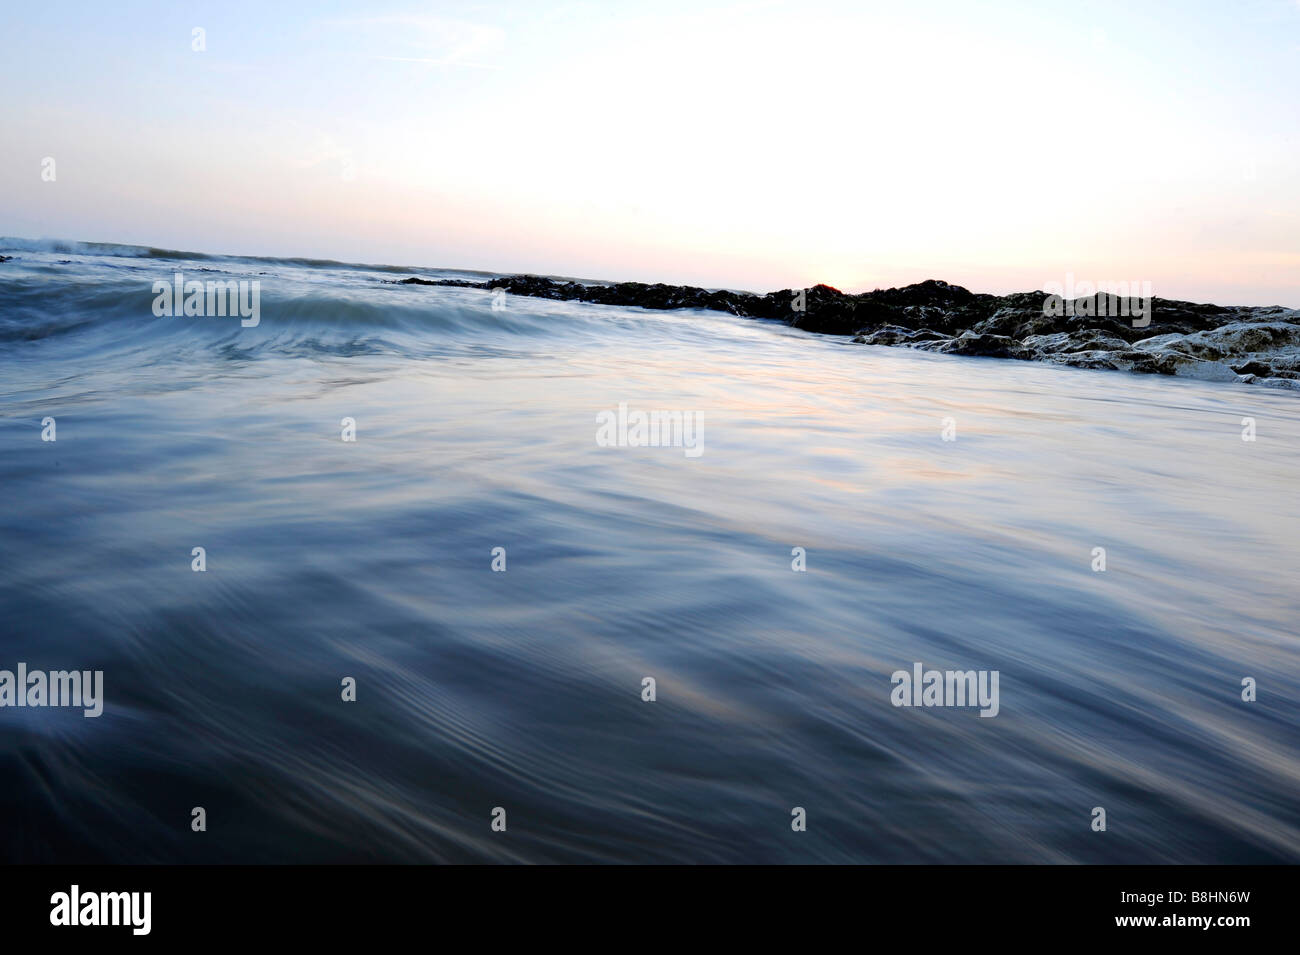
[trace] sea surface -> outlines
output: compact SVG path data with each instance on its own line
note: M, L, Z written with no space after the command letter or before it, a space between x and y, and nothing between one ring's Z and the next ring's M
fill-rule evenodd
M410 276L484 278L439 270L199 255L129 247L0 239L0 378L0 668L102 670L104 715L67 708L0 707L0 859L9 862L332 862L1179 863L1300 862L1300 399L1262 388L876 348L719 313L602 307L387 283ZM891 673L923 667L999 672L999 709L893 706ZM153 283L184 279L259 281L260 317L155 317ZM601 446L596 417L619 407L695 414L703 448Z

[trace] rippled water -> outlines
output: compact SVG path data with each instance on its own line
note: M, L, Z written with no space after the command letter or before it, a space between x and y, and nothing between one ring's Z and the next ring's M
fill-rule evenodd
M7 861L1300 862L1300 660L1295 632L1299 551L1300 400L1263 389L879 349L715 313L644 311L509 297L502 312L483 291L383 285L404 272L299 261L180 257L142 250L8 244L0 273L0 608L5 624L0 668L103 669L106 711L95 720L68 709L0 708L0 824ZM999 670L1001 712L892 706L890 674L918 661L935 668ZM154 318L152 282L185 276L261 281L261 324L220 317ZM619 406L699 412L705 449L598 447L596 414ZM190 831L194 806L207 809L208 832ZM507 548L507 572L491 572L492 548ZM791 831L792 807L807 810L807 832ZM341 701L342 678L357 679L357 702ZM206 547L207 572L191 571L193 547ZM507 809L507 832L490 829L493 807ZM357 441L341 441L341 418L356 419ZM791 571L793 547L806 548L807 572ZM641 701L643 677L657 679L657 701ZM1258 680L1258 701L1240 700L1246 676ZM40 440L45 416L57 419L57 441ZM1255 418L1258 440L1243 442L1241 418ZM1096 806L1107 810L1107 832L1090 830ZM1106 547L1107 571L1091 570L1097 546Z

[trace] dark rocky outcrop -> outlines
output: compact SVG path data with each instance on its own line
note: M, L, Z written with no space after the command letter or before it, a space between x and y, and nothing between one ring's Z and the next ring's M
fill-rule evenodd
M1131 316L1123 299L1104 293L1063 303L1037 291L997 296L973 291L938 280L851 295L825 285L762 294L634 282L599 284L517 275L481 281L407 278L392 284L443 286L503 291L513 295L652 309L711 309L744 317L774 320L815 333L853 337L855 343L906 347L949 354L1045 361L1072 366L1261 383L1271 387L1300 388L1300 311L1278 307L1228 307L1154 298L1144 319Z

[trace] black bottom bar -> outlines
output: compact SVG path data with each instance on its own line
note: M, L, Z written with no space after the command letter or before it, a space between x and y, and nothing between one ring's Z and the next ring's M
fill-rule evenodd
M467 940L500 940L516 933L533 942L561 936L570 941L590 935L658 946L700 928L735 936L836 930L861 938L888 938L902 931L913 941L992 941L1103 936L1144 940L1205 938L1228 944L1284 929L1296 871L1290 867L913 867L603 869L597 872L581 867L488 872L484 867L8 867L0 911L7 937L83 943L117 938L130 944L278 940L324 944L428 934L469 933ZM74 921L118 921L117 925L70 924Z

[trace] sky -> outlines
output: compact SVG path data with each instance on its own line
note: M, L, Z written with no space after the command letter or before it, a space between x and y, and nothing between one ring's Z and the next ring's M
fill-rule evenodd
M252 3L5 2L0 51L0 235L119 242L188 250L694 284L763 291L825 282L850 292L939 278L989 293L1043 288L1049 283L1147 281L1162 298L1300 307L1300 0L849 2L626 2Z

